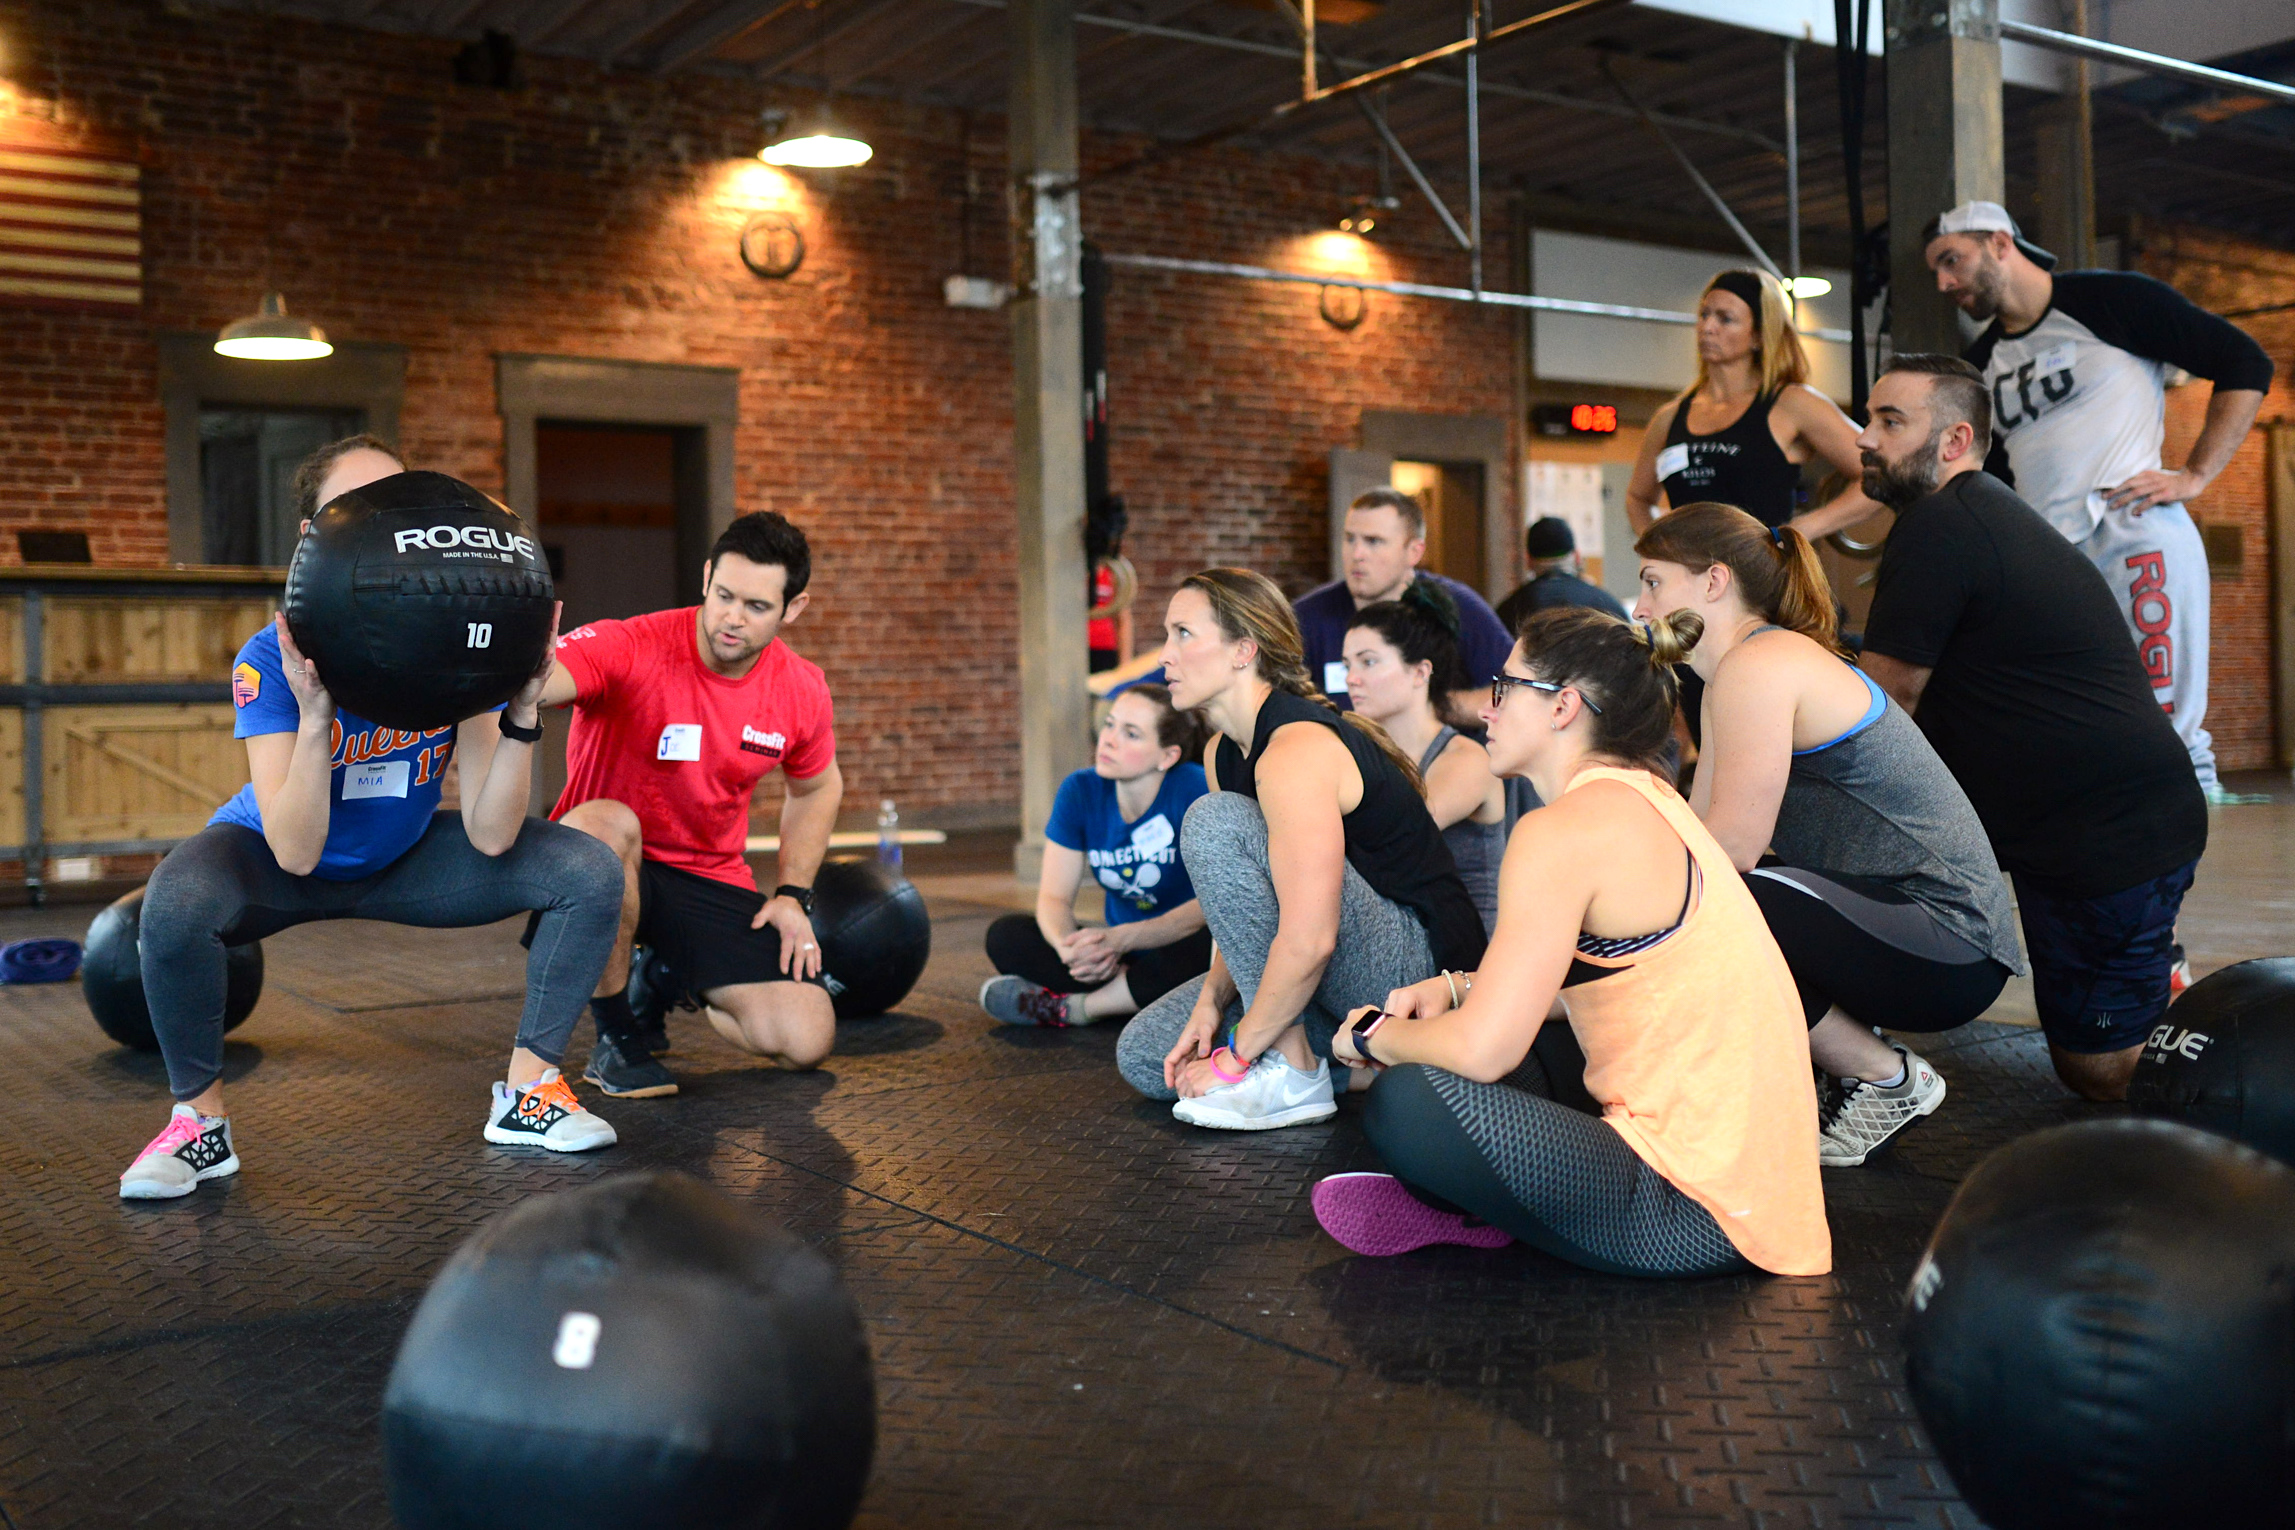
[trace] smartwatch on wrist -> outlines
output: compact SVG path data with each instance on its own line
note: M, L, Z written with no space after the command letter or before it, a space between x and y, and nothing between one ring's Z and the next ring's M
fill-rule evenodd
M813 912L814 900L814 888L790 884L781 884L774 890L774 898L786 897L797 903L800 908L809 918Z
M1371 1036L1383 1023L1392 1017L1389 1013L1382 1010L1375 1012L1358 1023L1352 1033L1354 1049L1363 1060L1375 1064L1379 1061L1371 1053L1368 1043Z
M498 717L498 727L502 737L530 744L539 742L543 736L543 729L538 716L535 724L529 728L511 723L506 708Z

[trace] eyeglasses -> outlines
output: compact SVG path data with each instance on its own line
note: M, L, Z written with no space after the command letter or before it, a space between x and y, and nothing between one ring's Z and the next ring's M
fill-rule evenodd
M1566 689L1576 689L1561 683L1535 679L1527 679L1500 672L1493 675L1490 694L1492 711L1502 710L1509 688L1519 687L1559 694ZM1578 694L1583 705L1599 716L1604 710L1580 690Z

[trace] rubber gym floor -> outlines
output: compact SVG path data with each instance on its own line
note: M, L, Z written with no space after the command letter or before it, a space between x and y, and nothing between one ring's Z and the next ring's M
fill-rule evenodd
M2012 1136L2093 1113L2055 1085L2020 982L1990 1016L1928 1049L1952 1089L1944 1109L1867 1167L1826 1176L1838 1268L1829 1278L1642 1282L1586 1274L1530 1251L1431 1250L1389 1261L1350 1257L1316 1228L1307 1191L1321 1174L1374 1166L1351 1108L1332 1124L1254 1136L1194 1131L1129 1094L1112 1069L1113 1028L1054 1033L993 1027L974 1007L987 920L1027 900L1008 875L1008 837L917 852L911 866L935 911L932 967L897 1015L845 1024L828 1067L800 1077L750 1066L690 1014L673 1017L681 1097L603 1105L622 1145L576 1160L485 1145L476 1128L520 1002L517 925L435 934L367 924L307 927L268 942L265 998L228 1047L241 1173L177 1203L120 1203L113 1179L162 1119L160 1062L110 1046L69 986L0 989L0 1058L10 1097L0 1124L0 1526L387 1526L378 1405L399 1337L436 1268L479 1222L523 1199L636 1168L674 1168L710 1181L781 1219L839 1263L870 1325L881 1405L866 1526L1975 1526L1933 1458L1901 1384L1900 1295L1929 1229L1966 1171ZM2276 801L2221 810L2183 929L2200 970L2295 948L2295 795L2283 777L2238 782ZM0 938L80 932L86 905L0 912Z

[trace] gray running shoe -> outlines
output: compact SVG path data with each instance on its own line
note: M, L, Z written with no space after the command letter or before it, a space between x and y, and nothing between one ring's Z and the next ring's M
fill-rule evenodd
M1069 1018L1069 999L1016 976L1005 975L989 979L981 986L979 1004L991 1017L1004 1024L1068 1029L1074 1022Z
M582 1078L609 1096L630 1099L669 1096L680 1092L674 1075L647 1051L643 1042L634 1035L617 1038L600 1034L593 1047Z
M1858 1167L1910 1123L1935 1111L1946 1097L1946 1083L1923 1058L1892 1042L1894 1049L1904 1060L1906 1077L1898 1087L1885 1089L1850 1077L1839 1080L1839 1096L1827 1106L1820 1118L1820 1162L1823 1167Z
M1241 1081L1217 1087L1198 1097L1180 1099L1172 1106L1175 1120L1205 1128L1252 1131L1272 1129L1327 1120L1337 1114L1329 1063L1318 1058L1313 1072L1300 1072L1272 1048L1255 1060Z

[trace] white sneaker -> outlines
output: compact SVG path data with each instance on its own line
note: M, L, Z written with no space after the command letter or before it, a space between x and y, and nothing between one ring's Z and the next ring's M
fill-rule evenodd
M124 1199L152 1199L175 1198L189 1194L198 1183L235 1174L240 1166L233 1147L228 1118L204 1118L188 1103L174 1105L166 1128L146 1146L120 1179L119 1195Z
M492 1102L483 1132L485 1139L496 1144L534 1146L561 1153L586 1151L611 1145L618 1139L612 1126L583 1108L556 1068L549 1068L532 1083L517 1091L498 1079L492 1086Z
M1825 1167L1857 1167L1910 1123L1937 1110L1948 1092L1944 1081L1925 1060L1902 1046L1890 1043L1905 1062L1905 1081L1893 1088L1883 1088L1852 1078L1839 1079L1840 1094L1820 1120L1820 1164Z
M1229 1130L1263 1130L1327 1120L1337 1113L1328 1063L1318 1059L1314 1073L1303 1073L1292 1066L1272 1047L1260 1056L1242 1080L1215 1088L1196 1098L1179 1100L1173 1107L1174 1118L1193 1126Z

